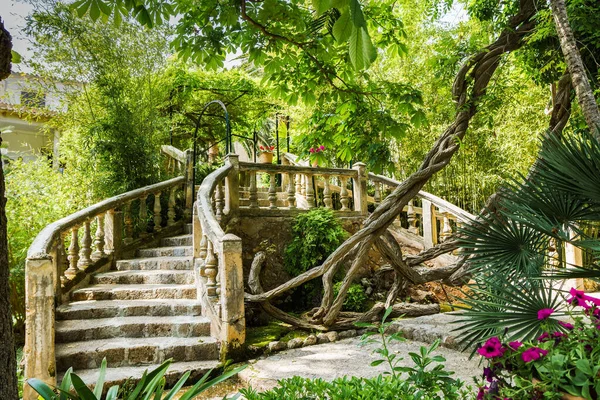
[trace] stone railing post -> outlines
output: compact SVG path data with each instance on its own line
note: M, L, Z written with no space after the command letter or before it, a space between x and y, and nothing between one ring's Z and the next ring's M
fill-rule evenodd
M354 211L360 212L363 216L368 214L367 203L367 183L366 166L363 162L358 162L353 165L353 169L357 171L357 178L353 178L354 204Z
M222 344L221 351L221 359L226 359L235 358L235 353L240 350L245 341L244 292L242 255L242 239L232 234L227 234L222 237L221 242L220 257L223 264L219 266L221 270L220 285L221 289L220 294L220 303L222 308L221 317L221 340Z
M203 233L201 223L198 214L197 203L194 203L193 211L192 228L192 243L193 247L194 267L196 274L196 279L199 278L198 274L206 256L206 249L204 249L204 253L202 256L202 245Z
M193 153L191 149L185 150L185 156L186 158L184 175L185 177L185 187L184 192L185 200L184 217L186 221L189 221L192 216L192 210L194 199L195 186L195 182L193 182Z
M229 215L238 211L239 207L239 156L236 154L228 154L226 160L232 167L229 173L225 179L225 183L226 187L225 192L225 213Z
M565 243L565 261L568 267L574 266L583 267L583 252L581 248L575 246L570 243ZM563 289L570 290L568 289L575 288L578 290L584 290L584 283L582 278L575 278L573 279L569 279L564 282ZM571 230L571 235L574 239L576 237Z
M48 256L39 258L28 258L26 262L26 283L25 290L26 312L26 329L24 352L25 367L24 374L26 378L35 377L51 385L56 385L55 334L55 279L57 267L56 260ZM29 385L24 384L23 400L37 400L38 394Z
M425 249L433 247L437 242L437 223L434 206L430 201L423 199L422 202L422 217L424 245Z
M106 213L105 222L105 251L108 255L112 255L113 268L115 265L117 260L121 259L122 253L121 251L123 242L123 212L119 210L110 210Z

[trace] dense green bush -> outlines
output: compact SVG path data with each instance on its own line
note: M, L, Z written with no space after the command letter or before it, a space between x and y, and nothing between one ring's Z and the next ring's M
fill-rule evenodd
M364 311L367 299L363 286L357 283L355 283L350 286L346 298L343 304L343 309L349 311L353 311L360 312ZM334 284L334 295L336 298L342 283L341 281Z
M298 275L316 266L323 261L343 242L347 235L340 223L335 217L332 211L324 208L316 208L306 213L301 214L296 217L294 225L292 229L293 239L291 243L286 247L285 254L285 266L287 271L294 276Z
M23 339L25 314L24 303L24 270L27 251L33 240L40 230L50 223L72 213L88 204L88 190L84 182L84 177L77 175L75 171L62 173L52 167L48 161L41 158L31 162L13 161L6 165L6 191L7 203L6 207L11 291L11 303L14 323L18 341Z

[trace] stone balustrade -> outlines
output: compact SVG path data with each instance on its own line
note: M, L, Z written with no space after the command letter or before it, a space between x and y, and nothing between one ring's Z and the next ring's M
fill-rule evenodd
M424 248L429 248L445 240L452 235L460 225L476 218L475 216L456 206L428 192L421 191L409 203L404 209L399 222L412 233L419 236L423 239ZM383 201L388 194L398 186L400 182L384 176L369 173L369 188L374 195L368 197L368 204L375 208Z
M191 218L194 193L193 170L193 153L191 149L183 151L169 145L163 145L161 148L161 153L166 157L166 168L168 172L178 176L184 176L185 180L185 209L184 214L187 220Z
M225 216L231 217L237 208L236 199L238 184L238 156L228 155L225 165L207 176L199 188L193 216L193 253L198 297L202 305L202 313L211 319L211 335L221 341L221 356L223 360L234 357L245 341L244 292L242 257L242 239L232 234L225 234L220 223Z
M92 273L110 269L113 263L127 253L135 251L140 245L182 228L185 217L185 205L186 178L181 176L172 179L109 198L46 226L38 235L29 249L26 264L26 332L24 353L25 363L25 376L39 378L51 384L56 384L56 371L54 345L55 306L66 300L71 291L88 283ZM26 385L25 392L33 390Z

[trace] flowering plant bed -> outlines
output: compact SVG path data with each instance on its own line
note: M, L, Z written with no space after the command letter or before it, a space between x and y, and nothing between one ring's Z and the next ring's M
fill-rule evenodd
M483 376L477 399L582 399L591 400L598 399L600 392L600 300L572 288L568 302L578 311L584 311L576 316L572 315L573 323L551 319L554 309L542 309L538 311L538 318L546 329L544 333L533 340L521 342L517 341L503 342L499 337L491 337L476 352L486 359L488 364L484 369Z

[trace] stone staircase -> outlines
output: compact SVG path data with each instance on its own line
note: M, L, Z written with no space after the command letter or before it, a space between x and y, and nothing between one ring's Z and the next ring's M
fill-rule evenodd
M208 318L201 316L201 307L197 298L192 256L191 223L185 226L185 234L161 239L161 247L137 249L137 258L116 261L116 271L93 274L89 286L73 291L70 302L56 308L55 342L56 364L59 377L70 367L89 385L96 381L102 359L106 357L108 364L106 379L107 385L122 384L129 377L140 378L146 369L152 369L168 359L173 359L167 379L172 385L185 371L192 370L192 378L198 378L208 370L218 365L219 345L216 339L210 336L210 322Z

